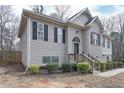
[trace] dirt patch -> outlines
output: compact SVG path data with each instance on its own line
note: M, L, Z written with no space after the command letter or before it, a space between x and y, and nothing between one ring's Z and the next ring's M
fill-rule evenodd
M67 73L51 74L52 75L45 74L33 75L25 74L24 71L23 67L20 65L7 65L9 66L0 67L0 87L20 88L41 88L39 87L46 88L55 88L53 87L60 88L82 88L86 87L91 88L97 87L100 88L105 87L103 88L110 87L108 88L120 87L118 88L124 87L124 73L121 73L117 75L112 77L106 78L99 76L91 74L85 75L81 74L77 72L71 73Z

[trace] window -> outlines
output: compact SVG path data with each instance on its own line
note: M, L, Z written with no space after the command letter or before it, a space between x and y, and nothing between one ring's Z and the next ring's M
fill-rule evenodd
M107 43L107 47L110 48L110 40L108 40Z
M43 63L46 64L58 64L59 62L59 57L57 56L45 56L47 57L43 57Z
M102 46L105 47L105 38L103 38Z
M33 21L32 30L32 36L33 34L32 38L33 40L37 40L37 39L41 40L48 41L48 25L40 23L34 22Z
M54 27L54 42L65 43L65 30L60 28Z
M52 63L57 64L58 64L59 60L59 57L55 56L55 58L53 55L52 59Z
M100 45L100 35L96 33L92 32L90 33L91 43L93 45L101 46Z
M43 24L39 23L38 22L38 27L37 38L43 40L44 40L44 28Z
M62 43L62 29L58 28L58 42L61 43Z
M49 64L50 62L50 57L43 57L43 63L45 64Z

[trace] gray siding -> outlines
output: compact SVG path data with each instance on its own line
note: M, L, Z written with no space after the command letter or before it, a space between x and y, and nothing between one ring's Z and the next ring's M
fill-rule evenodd
M72 21L72 22L78 24L79 25L83 25L90 19L84 14L83 14L79 16Z
M44 24L47 24L48 26L48 41L38 40L32 40L32 24L33 18L31 21L31 32L30 37L31 35L30 48L31 60L31 64L37 64L42 65L42 57L45 56L59 56L59 62L60 64L66 61L64 60L66 59L65 56L66 54L65 49L66 51L65 44L63 43L55 43L54 40L54 27L59 27L59 26L48 23L46 23L42 21L39 21ZM35 20L35 21L40 22L36 20Z

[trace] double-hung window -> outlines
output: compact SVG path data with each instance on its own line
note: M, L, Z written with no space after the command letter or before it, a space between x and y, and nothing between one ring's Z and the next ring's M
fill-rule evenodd
M58 42L61 43L62 43L62 29L58 28Z
M33 21L32 24L32 39L34 40L38 40L36 39L41 40L48 41L48 25L46 24L41 24L43 23Z
M65 29L54 27L54 42L65 43Z
M44 25L42 23L38 23L38 26L37 37L39 40L44 40Z
M100 46L100 35L96 33L92 32L90 34L91 44L93 45Z

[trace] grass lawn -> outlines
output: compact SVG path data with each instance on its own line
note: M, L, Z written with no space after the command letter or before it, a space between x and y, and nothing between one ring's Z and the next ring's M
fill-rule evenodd
M98 87L98 88L102 87L106 88L115 87L124 87L124 72L112 77L106 78L91 74L87 75L84 75L76 72L72 73L55 74L48 75L48 74L31 75L28 75L24 74L23 68L19 65L9 65L5 66L1 66L0 69L0 87L8 87L13 88L17 87L21 88L26 87L26 88L31 87L40 87L44 88L48 87L49 88L54 87L59 88L57 87L68 88L76 87L79 88L86 88L84 87L93 88Z

